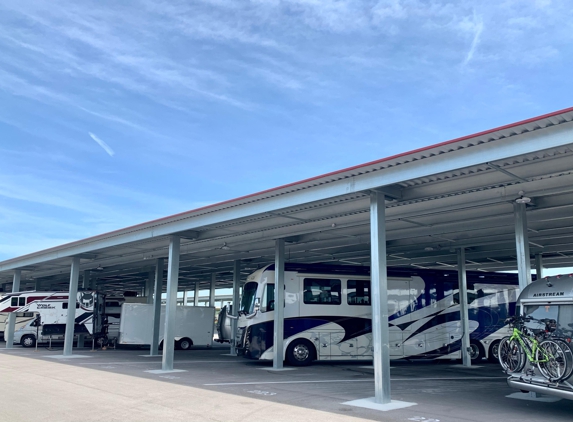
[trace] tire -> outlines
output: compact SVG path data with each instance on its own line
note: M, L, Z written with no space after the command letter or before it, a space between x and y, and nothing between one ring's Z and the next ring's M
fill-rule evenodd
M186 337L185 337L181 339L176 343L176 348L180 349L181 350L189 350L193 344L192 340Z
M557 342L563 349L565 353L564 358L567 364L567 370L563 376L562 380L566 380L572 376L573 372L573 349L571 348L571 344L564 339L556 337L557 338L551 338L551 340Z
M565 375L569 373L567 358L567 350L561 345L559 343L552 340L545 340L540 343L535 354L535 358L537 362L537 366L541 374L551 382L557 382L564 379Z
M23 347L28 348L34 347L36 344L36 339L34 335L26 335L21 338L20 343Z
M286 353L286 359L289 364L293 366L306 366L310 365L315 358L316 354L316 350L314 346L310 341L303 339L296 339L291 342L288 347Z
M504 337L499 344L498 353L499 361L505 372L510 373L520 372L524 368L526 359L525 354L520 344L514 340L510 340L510 337Z
M471 341L470 344L470 350L469 355L472 363L476 363L482 360L485 355L485 351L480 341Z
M499 363L499 358L498 353L500 341L498 340L491 343L489 350L488 357L488 361L492 363Z

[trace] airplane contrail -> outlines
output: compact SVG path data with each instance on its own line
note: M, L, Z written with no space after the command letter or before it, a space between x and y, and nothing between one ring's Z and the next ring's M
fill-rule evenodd
M115 153L112 148L108 145L102 140L94 134L90 132L88 132L91 138L101 146L110 156L114 156Z

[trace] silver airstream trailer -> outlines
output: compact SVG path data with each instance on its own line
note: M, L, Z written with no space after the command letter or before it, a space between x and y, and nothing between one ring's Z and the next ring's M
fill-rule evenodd
M556 321L555 328L556 334L565 339L572 346L571 340L573 336L573 274L559 276L545 277L528 285L521 293L518 299L521 315L537 320L551 319ZM573 376L556 384L537 374L526 366L522 373L512 373L508 379L508 383L510 387L525 391L556 396L573 400ZM534 321L529 327L534 329Z

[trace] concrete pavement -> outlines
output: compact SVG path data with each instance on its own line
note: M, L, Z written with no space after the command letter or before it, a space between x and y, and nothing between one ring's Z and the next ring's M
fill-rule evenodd
M345 421L350 422L367 420L315 410L185 386L164 382L41 360L16 356L6 353L0 353L1 403L0 422L48 421L52 422L125 421L149 422L166 421L219 421L223 422L244 421L276 421L295 422L327 420L331 422Z

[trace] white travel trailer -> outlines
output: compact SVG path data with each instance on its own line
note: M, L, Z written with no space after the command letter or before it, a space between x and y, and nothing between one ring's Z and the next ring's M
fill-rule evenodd
M539 320L552 320L553 326L553 334L563 339L571 345L573 338L573 273L569 275L546 277L528 285L519 296L518 302L522 316L530 317L534 320L526 324L529 329L544 329ZM510 387L524 391L546 394L573 400L573 375L568 379L557 382L551 382L537 373L531 366L526 364L521 373L511 373L507 381Z
M316 360L372 359L373 352L371 327L370 276L368 267L286 263L285 267L284 340L284 357L291 365L306 365ZM388 297L391 358L460 358L462 330L460 314L457 272L390 268L388 272ZM517 274L467 272L468 305L471 346L471 357L476 360L486 357L496 361L498 341L509 332L504 321L510 315L514 315L518 284ZM240 306L236 346L239 353L251 359L272 360L273 354L274 299L274 265L269 265L250 275L244 287Z
M211 307L176 306L175 329L175 345L177 349L186 350L190 349L192 345L197 345L211 347L213 336L215 308ZM152 333L154 306L150 304L124 303L121 308L119 345L150 345L152 341ZM163 343L164 333L164 326L166 306L162 304L160 320L159 344Z

